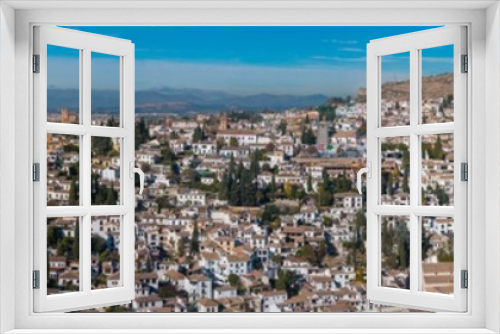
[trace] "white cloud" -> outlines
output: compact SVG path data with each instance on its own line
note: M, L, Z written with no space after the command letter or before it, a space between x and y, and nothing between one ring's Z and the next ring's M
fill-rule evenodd
M351 45L358 44L359 41L358 40L350 39L342 40L344 39L322 39L323 43L336 44L347 45Z
M348 52L365 53L366 53L366 49L362 48L352 47L341 47L337 49L339 50L337 51Z
M326 60L331 62L340 63L365 63L366 61L366 57L347 57L327 56L323 56L319 55L317 56L313 56L312 59L321 60Z

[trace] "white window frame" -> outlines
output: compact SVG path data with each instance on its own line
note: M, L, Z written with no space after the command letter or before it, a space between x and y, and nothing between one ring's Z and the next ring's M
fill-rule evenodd
M39 270L39 289L34 289L34 312L68 311L86 309L91 305L95 307L126 304L135 298L134 282L135 218L135 194L133 174L130 169L133 168L135 143L135 113L134 44L126 40L57 27L34 26L34 53L39 55L39 73L33 74L34 142L33 150L35 163L39 163L39 182L33 183L34 205L34 270ZM56 217L77 217L80 230L79 291L47 295L47 219ZM79 82L80 99L79 104L79 124L68 124L47 122L47 83L48 77L47 56L47 44L78 50L80 71ZM80 202L78 206L47 206L47 137L48 133L79 136L80 192ZM120 215L120 243L119 247L120 261L120 287L91 290L91 230L92 216L105 216ZM119 57L119 81L120 96L119 125L115 127L99 126L92 125L91 114L91 63L92 51ZM118 138L120 142L120 178L119 205L91 205L91 140L93 136Z
M461 163L467 163L467 77L470 73L461 73L461 55L467 55L466 27L458 25L433 29L370 41L367 47L367 164L372 169L367 184L367 296L369 300L383 304L398 305L427 310L442 310L462 312L467 309L467 290L461 288L461 270L467 270L467 240L466 236L467 218L467 182L461 180ZM454 217L454 294L450 295L421 291L422 268L421 263L421 220L422 216ZM447 45L453 45L454 97L454 121L445 123L422 124L421 105L422 50ZM454 206L427 206L420 204L421 174L421 135L444 134L454 134ZM381 220L382 216L404 216L409 218L410 246L410 289L395 289L381 286ZM384 56L399 54L404 52L409 52L410 125L405 126L381 127L381 116L382 60ZM384 138L402 137L410 138L410 178L411 200L410 205L381 205L381 158L380 141Z
M500 220L498 209L500 181L497 170L500 154L496 149L486 154L486 135L494 141L489 147L500 147L498 108L500 104L499 41L500 21L497 2L455 2L439 1L418 3L407 1L397 3L398 9L389 9L396 4L382 1L360 2L339 1L334 3L300 1L290 2L222 3L213 1L197 2L133 3L132 7L144 9L115 9L120 6L130 6L130 2L43 2L11 2L1 4L1 78L0 127L16 125L14 131L0 132L0 175L16 174L13 178L2 177L0 221L0 285L2 297L0 304L0 320L2 331L17 329L16 333L36 333L48 328L52 332L77 332L76 327L94 333L116 332L139 333L149 328L170 332L180 332L182 328L192 328L190 332L209 333L236 332L235 328L264 333L272 330L290 333L317 332L404 333L408 332L437 333L488 333L500 331L499 287L500 249L497 242L500 237L498 224L491 223ZM469 177L468 191L471 199L468 212L470 242L468 246L469 289L468 294L469 307L467 313L405 314L125 314L33 314L31 282L32 212L28 194L32 193L31 172L31 143L32 123L30 62L33 24L72 25L429 25L466 24L469 28L470 54L469 99L468 131L472 136L468 143L470 156ZM30 10L15 11L8 5L21 6ZM14 202L7 201L15 188ZM493 172L486 183L485 171ZM9 134L15 137L15 147L11 146L12 140ZM486 167L485 161L497 164ZM493 209L486 211L485 202ZM484 264L487 253L489 265Z

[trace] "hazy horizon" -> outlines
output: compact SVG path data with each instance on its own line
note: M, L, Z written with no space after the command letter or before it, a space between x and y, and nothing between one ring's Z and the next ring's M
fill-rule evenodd
M301 96L319 94L330 96L353 96L359 88L365 87L366 75L365 47L370 40L432 28L428 27L313 27L69 27L79 30L131 40L136 46L136 89L140 91L169 87L177 89L198 89L220 91L242 96L264 94ZM68 73L78 74L78 51L50 46L49 51L50 86L60 88L77 88L78 81ZM116 86L119 71L109 70L117 63L116 57L93 53L93 89L103 89ZM387 57L384 69L384 81L400 81L408 78L407 58L396 55ZM431 50L426 58L426 75L434 75L452 69L449 50L437 50Z

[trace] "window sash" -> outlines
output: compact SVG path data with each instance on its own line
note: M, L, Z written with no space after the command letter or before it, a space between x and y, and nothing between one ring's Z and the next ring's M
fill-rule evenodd
M34 27L34 54L40 54L40 73L33 74L34 84L34 161L40 163L40 182L34 183L34 261L33 270L40 270L40 288L34 290L34 312L67 311L92 308L104 305L128 303L134 297L134 214L135 204L133 179L129 177L129 162L134 161L134 133L135 127L134 112L134 45L129 41L59 28L42 27ZM47 45L53 45L80 50L80 100L79 104L80 124L47 123ZM79 291L47 296L47 217L68 217L79 217L80 233ZM80 206L47 207L47 133L79 136L80 192ZM91 52L98 52L120 56L120 128L91 126ZM91 218L96 215L120 215L120 287L95 290L91 290ZM115 137L120 139L120 205L109 205L103 206L91 205L91 136Z
M467 28L456 26L428 30L371 41L367 48L367 160L372 166L372 177L367 180L367 294L370 301L385 304L435 311L456 311L463 312L467 310L467 289L461 289L460 272L467 269L467 183L460 180L460 162L467 162L467 75L460 73L460 54L467 54L465 39ZM425 215L454 217L454 296L419 291L421 272L421 217ZM421 49L432 48L454 44L454 123L420 124L421 88ZM437 207L419 205L418 200L421 190L421 150L420 135L454 133L454 207ZM381 215L408 215L410 219L410 273L418 273L410 276L410 290L389 288L380 286L381 268ZM380 127L381 75L381 56L410 51L410 125L397 127ZM379 205L381 182L380 168L381 164L380 139L394 136L410 136L410 206Z

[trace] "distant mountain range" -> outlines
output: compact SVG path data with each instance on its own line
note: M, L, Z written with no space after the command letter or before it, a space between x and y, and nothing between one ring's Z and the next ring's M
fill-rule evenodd
M136 91L136 113L156 113L167 112L171 113L186 112L216 112L234 109L241 109L251 111L274 110L279 111L295 107L299 108L319 106L329 99L326 95L319 94L302 96L298 95L259 94L243 96L221 91L193 89L160 88L162 89L140 90ZM49 112L57 112L61 105L75 110L78 106L78 99L79 93L77 89L66 89L48 88L48 106ZM101 113L118 113L119 91L108 90L92 90L92 110Z

